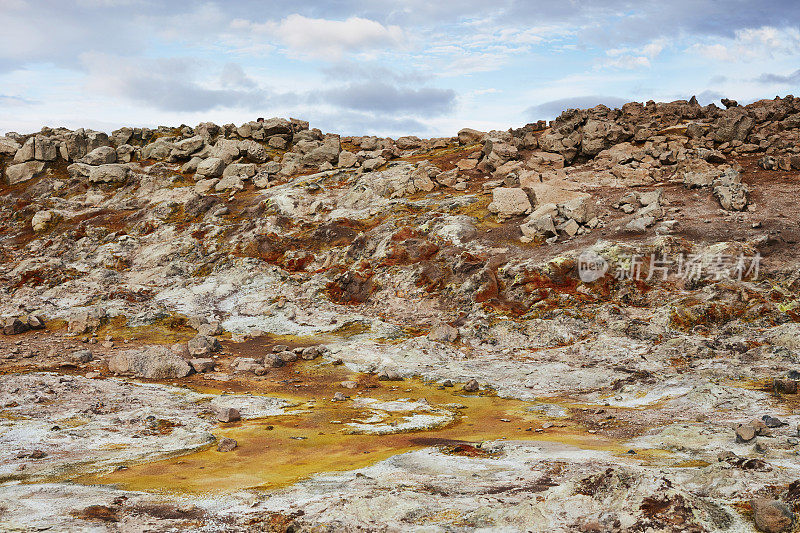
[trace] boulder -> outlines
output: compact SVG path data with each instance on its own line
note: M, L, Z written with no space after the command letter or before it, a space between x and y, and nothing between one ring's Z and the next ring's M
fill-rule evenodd
M578 224L585 224L595 216L595 207L594 203L590 197L577 197L573 199L557 205L559 213L562 217L575 220Z
M753 511L753 518L757 529L767 533L777 533L786 532L791 530L794 518L793 512L790 506L778 500L773 500L761 498L751 500L751 507Z
M21 146L18 142L11 138L6 136L0 136L0 154L7 155L15 155Z
M258 163L263 163L268 161L268 155L266 149L260 144L251 140L245 140L240 143L240 153L244 152L249 160Z
M222 452L230 452L237 448L238 444L236 440L227 437L223 437L218 440L217 446L217 451Z
M22 320L18 317L12 317L6 318L3 322L3 326L2 331L4 335L15 335L23 333L29 330L30 328L27 323Z
M112 355L108 362L109 371L121 374L131 374L138 377L153 379L170 379L184 377L191 373L192 369L186 361L164 346L151 346L142 350L129 350Z
M214 187L217 192L221 192L227 190L244 190L244 184L241 178L234 175L230 175L225 177L218 181Z
M719 177L714 180L712 190L713 194L718 200L723 209L731 211L743 211L747 206L747 199L748 187L742 183L740 173L732 169L728 169Z
M327 136L324 140L321 146L313 149L302 157L302 165L308 167L319 167L326 163L333 165L338 163L339 154L341 150L340 142L338 136Z
M240 412L236 409L231 407L221 407L216 409L216 418L221 422L232 422L240 420L241 418Z
M479 391L480 388L478 383L475 379L471 379L464 385L463 390L466 392L475 392Z
M480 141L484 137L484 133L474 129L468 128L464 128L459 131L457 135L459 143L463 145L476 143Z
M687 159L678 163L676 174L677 177L682 180L684 185L688 188L697 188L710 186L716 178L721 175L722 170L701 159Z
M196 174L208 178L216 178L222 176L225 169L226 164L223 159L216 157L209 157L198 164Z
M456 340L459 334L458 329L448 324L441 324L430 331L427 336L429 340L437 342L452 342Z
M79 162L90 165L101 165L116 162L116 150L109 146L102 146L93 150L80 159Z
M538 240L545 239L558 235L553 218L550 213L545 213L537 216L531 215L520 227L523 236L532 240Z
M31 137L17 150L14 156L13 161L15 163L21 163L34 160L35 156L35 139Z
M725 112L725 114L717 120L713 128L713 140L720 143L730 142L734 140L744 142L755 125L755 121L750 117L738 108L733 108Z
M8 166L5 172L6 176L6 180L10 186L11 185L27 181L39 175L45 169L45 163L38 161L29 161L27 162Z
M412 150L417 149L423 146L423 141L419 137L413 136L402 136L395 141L395 145L402 150Z
M285 134L291 135L293 131L292 123L286 119L280 118L271 118L262 122L265 137L269 137L274 135ZM309 128L307 121L305 124L305 129Z
M98 166L94 166L89 169L88 180L91 183L121 184L126 182L130 173L130 169L126 166L122 164L103 164Z
M237 177L243 179L248 179L256 174L256 168L255 164L249 163L232 163L225 168L222 174L223 178L232 177Z
M188 138L182 140L174 143L174 147L171 152L170 157L177 158L187 158L192 154L204 147L205 141L203 137L199 135L195 135L195 136Z
M341 168L349 168L355 166L358 161L357 156L351 152L344 150L340 152L337 166Z
M72 313L68 320L68 332L76 335L91 332L98 328L104 321L106 317L106 311L102 308L97 307L91 308L80 309Z
M492 201L488 207L489 211L496 214L500 218L508 218L531 213L532 207L530 200L526 191L521 188L498 187L492 191L493 195Z
M90 362L94 359L93 353L87 349L82 350L78 350L73 352L69 355L69 360L74 363L78 364Z
M219 351L222 347L216 338L198 334L189 341L188 344L189 353L193 356L204 356Z
M45 231L48 227L55 219L55 213L51 210L42 210L34 214L31 221L32 227L35 232L40 232Z
M194 358L188 360L189 365L193 368L195 372L200 373L204 373L213 370L215 364L214 359L210 358Z
M34 158L39 161L55 161L58 155L58 150L57 146L53 140L45 137L36 136L34 140Z
M210 157L222 160L225 165L229 164L239 157L241 153L240 144L237 140L219 139L209 152ZM219 174L213 176L214 177L221 175L222 169ZM208 176L212 176L211 174L205 174Z

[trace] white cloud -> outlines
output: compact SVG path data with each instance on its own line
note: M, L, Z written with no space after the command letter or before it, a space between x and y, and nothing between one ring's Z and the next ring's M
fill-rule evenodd
M404 31L398 26L390 25L386 26L374 20L353 16L342 21L310 18L294 13L279 22L256 23L238 18L230 23L233 31L247 31L256 36L274 37L292 53L297 56L330 60L338 60L348 53L359 53L401 46L405 40Z
M757 28L748 28L736 31L734 39L726 39L716 42L695 43L688 48L689 51L717 61L732 62L748 62L772 59L778 56L796 56L800 50L800 31L796 28L779 28L768 26Z
M610 67L629 70L651 67L652 61L659 57L668 45L666 39L660 38L649 42L641 47L628 47L609 49L604 52L608 58L600 62L600 67Z

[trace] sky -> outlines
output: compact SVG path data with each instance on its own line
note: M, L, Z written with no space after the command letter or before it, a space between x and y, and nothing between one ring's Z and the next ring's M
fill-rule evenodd
M503 129L557 116L563 109L604 104L615 108L628 101L669 101L696 96L703 105L726 97L745 102L800 92L800 3L796 0L542 0L461 0L457 2L418 0L253 1L249 0L0 0L0 133L38 131L42 126L112 130L122 126L194 125L206 121L238 124L261 117L297 117L324 131L346 134L453 136L460 128Z

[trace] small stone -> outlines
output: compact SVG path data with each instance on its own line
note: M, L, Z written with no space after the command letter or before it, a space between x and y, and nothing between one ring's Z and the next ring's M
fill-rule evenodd
M789 506L778 500L772 500L759 498L751 501L755 525L761 531L769 533L778 533L788 531L791 529L794 516L792 511Z
M81 350L73 352L70 356L70 360L75 363L85 363L93 360L93 353L89 350Z
M782 426L787 424L779 419L765 414L762 418L766 427L770 428L774 428Z
M378 380L383 381L402 381L403 378L396 371L392 370L383 370L378 376Z
M199 334L188 341L188 348L190 355L199 356L207 355L220 350L221 346L218 340L213 337L211 337Z
M221 422L234 422L240 420L241 418L239 411L237 409L230 407L224 408L218 408L216 411L216 415L217 419Z
M195 358L188 361L191 367L198 373L202 373L207 372L213 370L215 364L214 359L210 358Z
M12 317L5 320L3 327L3 335L15 335L23 333L29 330L29 326L17 317Z
M476 392L479 390L479 386L478 382L474 379L472 379L465 384L463 388L464 392Z
M456 340L459 334L458 329L448 324L441 324L430 331L427 336L429 340L437 342L452 342Z
M357 383L354 381L341 381L341 386L348 389L353 389L357 388Z
M198 334L208 336L215 336L220 335L224 332L219 323L215 321L207 324L203 324L199 326L198 330Z
M336 392L333 397L332 400L338 402L345 401L346 399L345 395L341 392Z
M798 389L798 382L792 379L774 378L773 383L773 387L774 391L778 393L791 394L796 394Z
M741 443L742 442L748 442L755 438L756 434L756 429L750 425L741 425L735 429L736 437L736 441Z
M238 447L237 441L231 438L223 437L218 441L217 448L218 452L229 452L233 450Z

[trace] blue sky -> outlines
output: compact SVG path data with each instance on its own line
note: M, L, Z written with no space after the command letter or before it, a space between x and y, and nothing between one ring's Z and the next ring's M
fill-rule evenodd
M451 136L462 127L507 129L540 119L551 119L566 107L587 107L601 102L614 107L626 101L666 101L696 96L704 104L725 96L745 102L798 92L800 81L800 1L702 0L517 1L511 0L453 2L360 0L317 2L102 0L1 0L0 11L0 131L32 132L46 125L110 130L123 125L194 125L202 121L237 124L260 117L289 116L305 119L325 131L353 134Z

